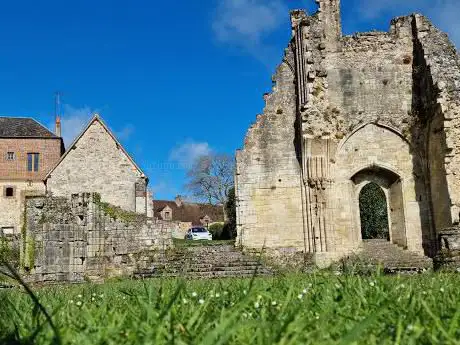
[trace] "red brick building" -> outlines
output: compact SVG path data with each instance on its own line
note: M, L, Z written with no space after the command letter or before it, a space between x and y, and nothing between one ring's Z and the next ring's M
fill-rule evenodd
M53 133L32 118L26 118L0 117L0 194L0 234L11 235L20 231L22 209L25 196L45 193L44 177L59 160L64 151L64 145L61 137ZM61 123L57 122L56 127L59 131Z

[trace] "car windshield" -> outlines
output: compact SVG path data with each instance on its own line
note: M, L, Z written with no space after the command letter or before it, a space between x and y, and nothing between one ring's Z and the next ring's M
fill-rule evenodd
M192 231L194 233L203 233L208 231L204 228L193 228Z

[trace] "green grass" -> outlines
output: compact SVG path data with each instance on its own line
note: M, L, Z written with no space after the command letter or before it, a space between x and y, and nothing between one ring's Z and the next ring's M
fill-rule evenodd
M337 276L328 272L308 275L291 275L271 278L186 281L176 280L123 281L96 285L88 284L76 286L48 287L35 290L36 295L51 316L60 337L55 339L55 343L76 344L261 344L458 344L460 340L460 275L441 273L402 277L377 275L368 277L350 276ZM52 329L27 294L18 290L0 292L0 344L51 344L54 336Z
M173 243L176 248L192 247L207 246L216 246L229 245L233 245L235 244L235 240L214 240L210 241L206 240L193 240L177 239L173 239Z

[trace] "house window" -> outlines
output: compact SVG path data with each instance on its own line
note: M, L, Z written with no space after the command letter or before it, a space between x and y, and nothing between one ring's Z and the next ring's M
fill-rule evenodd
M7 160L12 161L10 160L15 160L15 153L13 152L7 152Z
M169 212L165 212L164 214L165 220L171 220L171 213Z
M12 187L6 187L5 190L5 197L14 197L14 188Z
M37 172L39 169L39 153L28 153L27 156L27 171L32 172L32 171Z

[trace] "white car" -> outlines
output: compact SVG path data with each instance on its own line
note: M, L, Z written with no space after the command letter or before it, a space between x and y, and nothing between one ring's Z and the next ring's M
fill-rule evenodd
M202 227L193 227L188 230L185 236L186 241L187 240L212 240L212 235L206 228Z

